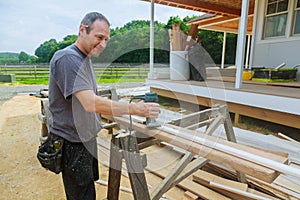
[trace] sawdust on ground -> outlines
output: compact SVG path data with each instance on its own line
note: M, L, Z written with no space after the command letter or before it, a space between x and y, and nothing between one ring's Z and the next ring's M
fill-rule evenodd
M39 138L40 134L41 124L37 116L40 111L40 99L38 98L23 94L14 97L0 106L0 156L1 160L0 165L0 199L5 200L23 199L27 200L41 199L45 200L60 199L65 199L65 197L61 175L57 175L48 171L41 167L36 157L37 149L40 143ZM167 199L184 199L183 191L173 187L166 195ZM107 186L96 184L97 199L102 199L106 198ZM105 181L107 180L108 168L100 163L100 179ZM161 181L158 177L147 175L147 180L151 185L156 185ZM120 200L129 200L134 198L131 193L120 191ZM126 187L130 187L129 181L122 175L122 185Z

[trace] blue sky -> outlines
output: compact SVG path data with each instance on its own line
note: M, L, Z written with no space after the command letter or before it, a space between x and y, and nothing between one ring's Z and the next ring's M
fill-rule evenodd
M1 26L0 37L0 52L17 52L24 51L29 54L33 55L35 50L44 42L53 38L59 42L66 36L72 34L77 34L80 21L87 12L93 11L97 11L105 15L109 20L112 25L112 28L121 27L125 24L133 20L150 20L150 3L138 0L52 0L0 0L0 22ZM166 24L170 16L178 16L182 19L186 16L201 15L201 12L195 12L182 9L155 4L155 20Z

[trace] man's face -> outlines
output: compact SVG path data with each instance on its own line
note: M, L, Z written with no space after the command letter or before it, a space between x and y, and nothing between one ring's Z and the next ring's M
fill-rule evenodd
M82 41L84 44L84 48L87 54L87 55L95 57L99 56L100 53L106 48L108 40L110 39L110 28L108 24L103 20L96 20L92 25L91 27L87 27L91 30L90 31L87 35L86 28L83 32L83 36L82 34L83 39Z

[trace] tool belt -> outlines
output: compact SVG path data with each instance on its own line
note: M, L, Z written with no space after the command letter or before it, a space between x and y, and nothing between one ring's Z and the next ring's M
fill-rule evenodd
M57 174L61 173L62 167L62 149L64 141L64 139L59 137L54 136L50 134L49 134L46 141L39 146L38 149L37 157L39 161L42 166L43 167Z

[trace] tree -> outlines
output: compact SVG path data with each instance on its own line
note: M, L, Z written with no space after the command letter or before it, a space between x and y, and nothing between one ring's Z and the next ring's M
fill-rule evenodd
M29 57L30 58L28 54L27 54L23 51L21 51L18 57L19 61L19 63L25 63L29 61Z
M50 62L51 59L56 50L58 50L58 44L56 40L54 39L50 39L50 40L45 42L38 47L35 52L35 55L39 57L38 58L39 62L46 62L46 63Z
M63 41L59 42L58 45L58 49L62 49L72 44L77 40L78 36L76 35L69 35L65 37L64 36Z
M116 62L143 63L149 62L150 36L150 20L135 20L126 24L121 28L111 29L111 39L108 44L104 51L98 58L94 59L94 62L109 62L107 63ZM154 21L155 42L154 47L155 48L154 57L154 62L168 62L169 51L169 41L167 31L164 24Z
M204 30L200 30L200 37L202 38L201 43L204 48L208 53L211 57L213 59L214 63L221 63L222 52L223 38L223 33L219 32Z
M111 39L108 43L107 47L99 57L93 59L94 62L118 62L141 63L149 63L150 37L150 20L134 20L121 27L111 29ZM197 16L186 17L182 20L177 16L171 16L166 24L155 21L154 24L154 62L165 63L169 63L169 56L170 46L169 42L168 29L172 29L172 24L176 23L180 24L180 28L186 35L191 28L185 24ZM199 35L202 39L202 45L209 54L215 63L220 63L221 61L223 38L223 33L219 32L200 30ZM76 41L77 37L76 35L67 35L60 43L53 39L45 42L36 49L35 54L38 58L38 62L49 62L55 52L68 46ZM227 45L225 61L227 63L234 63L235 59L236 39L236 34L227 34ZM29 60L33 61L35 57Z

